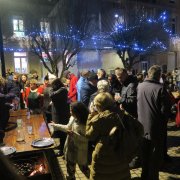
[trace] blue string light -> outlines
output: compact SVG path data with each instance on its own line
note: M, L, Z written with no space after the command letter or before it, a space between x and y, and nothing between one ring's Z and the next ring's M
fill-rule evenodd
M167 14L168 13L164 12L160 14L159 18L156 19L152 18L145 18L145 16L142 16L139 21L139 23L136 23L136 25L124 28L122 24L117 24L114 31L110 33L110 37L114 37L114 46L112 46L116 49L121 49L123 50L130 49L140 53L141 52L145 52L150 50L154 47L158 47L163 50L167 50L167 48L165 44L161 41L157 40L159 39L153 40L149 39L149 45L142 44L142 40L139 41L138 40L136 37L136 35L132 37L131 36L133 33L136 34L136 32L140 32L141 27L146 27L148 31L148 23L149 24L152 26L150 28L157 25L160 25L163 31L170 37L172 36L172 31L169 29L168 29ZM131 38L135 38L135 41L137 42L133 43L133 41L129 39ZM122 40L125 38L125 41ZM145 37L143 40L146 40ZM142 30L141 34L143 32Z
M71 40L74 44L79 43L80 48L85 48L89 46L90 43L92 45L91 49L93 49L98 50L102 45L104 41L108 42L108 46L113 48L116 49L120 49L120 48L124 49L131 48L131 49L136 51L143 52L147 51L154 47L154 46L159 47L163 50L166 50L167 48L165 44L157 39L151 42L150 45L146 46L136 40L133 43L132 40L130 44L128 44L125 40L117 41L115 42L111 41L111 37L115 35L123 36L123 34L127 34L137 30L139 28L144 24L149 24L152 26L157 24L161 24L163 29L164 29L164 32L168 33L170 38L172 36L172 32L169 28L168 30L167 21L167 14L168 13L164 12L160 14L159 18L155 19L151 18L146 18L143 14L139 21L139 22L140 23L133 26L127 27L126 28L122 22L118 24L115 26L115 30L105 34L98 35L94 35L90 38L87 37L83 39L80 38L84 35L78 30L77 30L71 26L69 26L69 31L67 36L66 32L61 34L50 33L40 32L35 31L30 33L28 37L36 37L34 36L38 35L41 37L53 37L58 41L67 40ZM5 47L4 50L6 52L16 52L14 51L21 52L26 52L31 50L27 48L17 48ZM49 48L51 52L56 52L61 50L56 48L54 49ZM119 15L115 13L114 17L115 19L119 17ZM88 38L88 42L87 39Z

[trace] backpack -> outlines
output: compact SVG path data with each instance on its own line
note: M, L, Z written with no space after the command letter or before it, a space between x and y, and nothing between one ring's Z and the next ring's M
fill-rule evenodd
M144 133L144 129L142 124L135 118L126 112L125 112L121 118L119 115L119 119L122 127L113 127L109 134L111 140L116 139L115 147L114 145L114 150L123 157L129 162L136 156L140 145L141 145L142 138Z

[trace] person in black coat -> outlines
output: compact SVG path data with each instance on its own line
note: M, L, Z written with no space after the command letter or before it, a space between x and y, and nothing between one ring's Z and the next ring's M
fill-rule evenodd
M66 125L68 123L70 116L70 106L68 102L68 92L59 78L53 80L51 85L52 87L52 89L50 91L50 97L52 101L52 121L57 124L62 124ZM60 139L60 151L58 155L63 155L64 144L66 139L66 133L59 131L60 132L55 132L54 137L59 137Z
M161 68L157 65L153 65L148 71L148 78L143 82L138 85L137 92L138 117L138 119L142 124L144 128L144 135L142 143L142 169L141 180L159 180L159 172L160 166L162 162L164 153L163 154L164 145L166 130L167 121L171 113L170 110L171 108L170 97L168 93L164 87L160 82L161 72Z
M9 119L9 110L11 107L11 102L14 97L15 97L14 94L7 94L6 82L5 79L0 76L0 144L4 143L3 142L4 134L5 129Z
M7 84L7 87L8 93L12 93L16 95L16 97L20 98L20 94L22 87L19 81L18 80L18 74L14 73L13 78L13 80L9 80Z
M22 87L19 81L18 80L18 75L19 74L15 73L13 75L13 80L9 80L7 83L7 89L8 93L13 93L15 96L14 100L13 98L14 110L15 110L19 109L19 105L21 92Z
M121 85L121 89L119 94L118 97L115 93L115 100L120 104L120 108L126 111L130 114L135 117L137 117L137 88L138 82L136 77L132 75L128 75L126 69L120 68L116 68L115 70L115 74L118 80Z
M44 85L42 85L43 91L43 106L42 111L43 109L43 115L46 122L46 123L50 123L51 120L52 122L52 117L51 108L52 110L51 106L50 101L51 103L50 93L51 89L52 89L50 80L49 79L49 75L46 75L44 78Z
M122 86L118 80L115 74L109 74L108 76L108 80L110 87L110 93L114 98L115 93L120 93L122 88Z

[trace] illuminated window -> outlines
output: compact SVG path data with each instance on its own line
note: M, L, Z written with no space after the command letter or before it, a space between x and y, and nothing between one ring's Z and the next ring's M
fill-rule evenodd
M142 71L143 73L148 71L148 62L147 61L143 61L142 63L141 61L141 65Z
M115 14L114 17L115 20L114 27L117 32L118 29L123 27L124 21L123 17L118 15L119 14Z
M42 56L45 62L49 62L48 57L48 55L44 52L42 52ZM52 52L49 52L49 54L52 58Z
M23 17L14 17L13 20L13 28L14 34L18 37L23 37L25 35L24 32L24 22L22 18Z
M47 37L48 37L48 35L50 31L50 25L48 21L46 20L42 20L40 23L41 32L44 32Z
M27 73L27 56L25 52L14 52L14 66L15 72L22 73Z

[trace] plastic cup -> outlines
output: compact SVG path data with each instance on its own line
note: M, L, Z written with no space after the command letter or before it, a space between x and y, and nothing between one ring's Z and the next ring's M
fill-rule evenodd
M33 134L33 129L32 125L27 125L27 130L28 134L31 134L29 135Z

